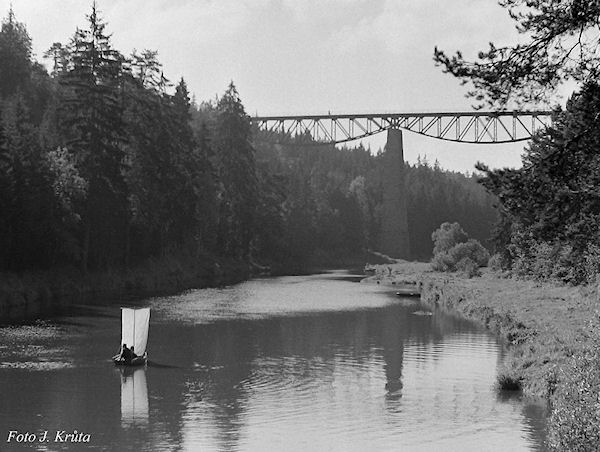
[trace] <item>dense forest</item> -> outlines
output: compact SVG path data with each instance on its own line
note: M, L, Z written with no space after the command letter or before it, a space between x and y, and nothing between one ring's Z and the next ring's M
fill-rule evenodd
M0 233L0 271L16 272L73 266L85 272L136 265L148 259L184 255L195 259L219 256L286 269L299 269L306 265L331 264L377 248L384 186L381 152L374 154L361 146L350 148L318 145L305 136L283 138L278 144L266 141L253 127L233 83L213 102L192 103L184 78L173 85L164 75L156 51L146 50L126 56L113 47L105 24L94 5L84 27L76 30L68 44L54 43L45 54L45 65L33 60L30 36L11 10L2 23L0 34ZM445 171L423 160L405 169L412 257L424 259L431 257L431 232L445 221L458 221L471 236L485 242L497 215L490 196L471 177Z
M285 144L273 144L256 136L257 164L260 173L273 175L282 185L270 195L271 200L280 194L280 216L283 220L279 257L292 256L299 261L305 261L314 255L335 256L339 257L350 252L355 254L362 249L377 250L380 242L380 230L383 213L383 194L385 186L383 150L374 154L361 146L350 148L337 148L331 145L315 145L309 137L279 137L278 141ZM406 189L408 222L411 258L426 260L431 258L433 246L431 234L444 221L458 222L474 237L484 242L488 240L497 216L493 203L494 199L477 184L477 177L442 170L436 162L430 164L424 156L413 165L406 163L404 174Z

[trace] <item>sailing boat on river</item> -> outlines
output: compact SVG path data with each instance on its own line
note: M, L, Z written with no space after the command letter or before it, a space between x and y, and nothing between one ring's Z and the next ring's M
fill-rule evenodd
M127 345L136 356L125 356L124 349L117 355L112 358L115 365L138 366L146 364L147 360L147 344L149 328L150 308L121 308L122 328L121 344Z

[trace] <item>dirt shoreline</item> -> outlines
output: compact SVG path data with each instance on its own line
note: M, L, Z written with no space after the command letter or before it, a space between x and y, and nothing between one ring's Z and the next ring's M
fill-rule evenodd
M550 402L559 383L559 369L566 366L570 357L581 354L594 346L594 319L599 306L597 289L590 287L575 287L506 278L489 271L484 271L481 277L468 278L455 274L433 272L426 263L399 262L394 264L371 266L373 274L364 281L400 285L404 282L415 283L420 287L422 300L431 304L456 311L467 317L483 324L506 340L509 352L503 369L499 376L499 384L505 388L521 388L526 395L546 397Z

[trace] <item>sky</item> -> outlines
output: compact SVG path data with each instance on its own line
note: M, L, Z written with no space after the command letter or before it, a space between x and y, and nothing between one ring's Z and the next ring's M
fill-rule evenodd
M520 38L506 11L493 0L97 0L97 7L105 20L115 48L128 56L133 50L156 49L167 77L175 82L183 76L197 101L210 100L223 93L232 80L249 115L340 114L390 112L405 113L471 110L472 101L464 97L468 88L433 64L432 56L435 45L452 53L459 48L467 58L486 48L489 41L499 44L513 44ZM91 11L91 0L11 0L16 19L26 24L37 60L55 42L67 43L77 27L85 27L85 15ZM404 132L404 158L411 163L424 156L431 162L437 160L444 169L473 172L475 162L481 161L492 167L519 167L524 144L492 145L455 144ZM385 133L362 142L374 151L385 145ZM5 17L9 7L9 0L0 0L0 13Z

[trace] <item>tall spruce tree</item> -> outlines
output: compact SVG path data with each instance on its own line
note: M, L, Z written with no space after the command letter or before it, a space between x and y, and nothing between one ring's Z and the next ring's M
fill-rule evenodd
M180 176L178 180L177 200L172 205L178 211L173 214L178 222L178 227L183 238L187 237L187 245L192 245L198 251L209 249L214 240L215 221L215 205L216 197L214 179L214 171L210 158L212 152L207 129L204 125L195 135L191 125L192 117L191 113L192 105L186 83L183 78L178 83L173 99L173 116L175 123L176 137L175 142L179 150L177 162Z
M2 22L0 30L0 97L3 98L14 93L19 89L24 87L28 82L30 78L32 65L31 50L31 40L24 25L16 20L11 6L7 17Z
M125 148L129 165L126 172L131 213L128 237L128 243L132 244L132 258L142 259L150 255L160 254L166 248L167 234L171 224L168 201L166 197L171 170L170 161L170 143L168 121L168 100L164 93L166 81L162 75L162 66L158 60L156 52L147 50L140 53L134 52L131 58L131 74L127 78L124 115L127 134L127 142Z
M123 234L127 220L127 196L123 173L124 155L123 151L124 131L122 92L125 69L123 56L111 46L110 36L105 33L106 23L100 18L94 2L91 13L87 16L88 24L87 29L77 29L69 45L69 59L67 69L59 78L63 94L60 113L64 144L75 156L81 176L87 181L88 187L86 202L81 206L83 228L81 240L81 266L86 272L89 264L98 267L113 263L120 258L124 238Z
M256 211L258 200L257 180L254 150L250 142L250 120L244 109L235 85L231 82L225 93L218 101L214 139L215 148L219 164L219 174L222 185L220 212L220 246L227 254L238 257L246 258L250 257L251 243L254 237L256 224Z

